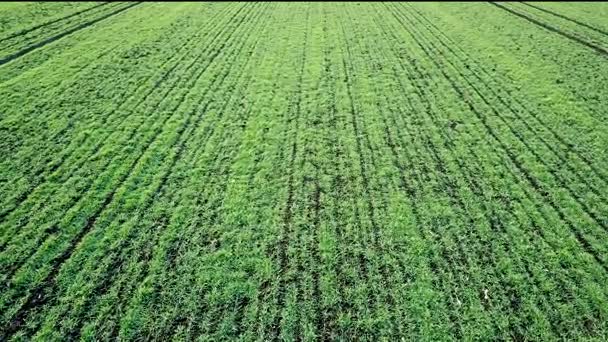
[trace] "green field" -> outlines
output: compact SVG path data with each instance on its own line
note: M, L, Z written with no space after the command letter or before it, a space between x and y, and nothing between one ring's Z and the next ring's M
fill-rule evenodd
M608 340L608 3L143 3L0 3L0 341L135 340L385 340L389 341L498 340Z

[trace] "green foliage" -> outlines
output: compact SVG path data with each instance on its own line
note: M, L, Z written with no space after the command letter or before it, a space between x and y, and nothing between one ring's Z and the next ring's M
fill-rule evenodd
M9 3L0 5L0 283L0 340L387 340L608 340L608 129L604 123L608 77L606 24L602 20L606 4L579 4L324 3Z

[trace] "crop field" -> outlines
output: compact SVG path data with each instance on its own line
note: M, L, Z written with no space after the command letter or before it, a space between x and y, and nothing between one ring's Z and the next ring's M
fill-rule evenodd
M0 4L0 341L135 340L385 340L389 341L500 340L608 340L608 3L228 3L17 2Z

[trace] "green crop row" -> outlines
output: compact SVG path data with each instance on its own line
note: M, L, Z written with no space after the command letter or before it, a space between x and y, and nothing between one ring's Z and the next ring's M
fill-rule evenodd
M606 87L605 56L572 37L603 47L600 16L573 4L323 3L192 3L92 4L82 7L60 4L0 7L0 19L22 8L22 24L6 20L8 38L0 51L28 51L0 65L0 311L0 340L355 340L602 340L608 338L608 183L604 91Z

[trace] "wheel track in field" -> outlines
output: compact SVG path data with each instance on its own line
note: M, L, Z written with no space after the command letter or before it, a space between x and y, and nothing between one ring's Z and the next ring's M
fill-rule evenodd
M349 75L349 67L347 66L346 57L342 57L342 65L345 79L344 83L347 93L349 104L347 111L350 118L350 122L345 122L346 125L350 125L355 137L355 149L359 157L359 176L367 176L366 172L361 175L361 169L365 169L361 147L361 139L359 133L358 126L356 122L356 111L354 107L354 99L352 94L351 85L352 80ZM369 283L369 275L370 271L368 266L371 264L366 255L360 250L353 255L355 260L358 260L359 274L360 279L365 283ZM362 225L361 214L354 198L352 198L353 213L354 217L354 221L360 228ZM356 239L359 238L359 243L363 243L366 236L359 230L352 242L356 245L357 243ZM368 307L375 307L377 303L375 296L368 296L367 301ZM367 181L362 177L361 184L365 193ZM353 171L353 165L348 163L345 169L348 171ZM357 320L357 312L353 311L354 320ZM351 176L349 180L354 183L357 181ZM365 196L369 195L366 191Z
M307 53L310 9L309 7L306 12L306 27L303 36L304 42L301 57L301 63L298 73L293 98L289 105L288 114L295 114L294 125L293 141L289 158L289 165L287 189L287 198L283 209L281 234L276 251L280 277L277 286L277 302L276 306L277 312L273 318L271 326L267 327L270 330L265 334L270 336L270 340L278 340L281 332L281 317L282 311L285 305L285 296L287 281L285 278L289 262L287 252L289 241L289 236L293 230L293 213L295 185L294 184L295 162L298 155L298 148L297 144L299 133L302 98L302 85L304 73L304 69L307 59ZM288 117L285 122L288 126L292 120Z
M473 58L462 48L446 34L437 27L432 21L427 18L418 10L410 6L411 10L418 14L418 21L424 20L428 25L434 29L435 33L433 34L443 46L455 56L457 56L457 49L464 57L459 58L463 63L472 62L475 66L475 68L470 69L471 73L487 86L487 89L509 110L528 125L524 118L520 116L518 111L509 104L509 102L515 103L530 114L538 123L542 128L546 129L548 133L562 145L565 153L570 153L578 158L598 176L604 183L608 184L608 174L594 165L589 158L585 157L581 152L576 150L574 145L566 141L558 132L543 121L538 112L528 107L514 95L510 89L504 87L500 89L506 91L508 98L506 99L500 96L496 90L492 87L488 81L484 81L482 76L476 71L479 70L488 78L497 83L499 82L496 78L491 75L484 66ZM559 154L550 144L544 143L558 158ZM439 37L443 37L448 42L442 42ZM531 131L538 134L533 128L527 128Z
M314 318L314 324L317 336L325 341L329 340L329 332L335 329L335 321L337 318L337 313L335 308L330 308L329 312L318 303L321 301L321 292L319 287L320 267L322 260L319 250L320 241L319 234L321 216L321 187L319 183L319 176L317 173L315 183L315 192L313 196L314 218L314 235L311 248L312 260L315 268L313 278L313 296L315 317ZM328 32L327 12L324 9L321 14L322 18L323 44L322 52L323 56L323 60L321 81L319 87L323 89L328 89L335 80L333 70L331 70L331 61L329 55L328 46L330 42ZM335 90L333 86L329 92L330 96L329 100L321 106L325 113L329 113L330 132L335 132L330 136L325 136L326 139L332 141L328 149L331 154L337 156L337 147L339 143L336 135L337 127L335 124L336 119L335 96ZM343 307L342 299L343 295L342 289L339 282L337 288L339 295L339 309ZM345 278L339 266L335 271L338 282ZM324 169L323 173L332 178L332 185L336 185L334 179L331 169ZM334 222L336 238L340 242L339 222ZM334 205L332 209L332 215L335 220L339 217L336 213L336 206ZM337 263L342 266L343 260L337 255ZM325 196L331 196L331 193L324 192ZM336 162L336 166L338 166L341 162ZM329 132L324 131L325 135ZM328 207L323 209L330 210Z
M338 299L338 308L332 307L330 312L328 313L323 321L322 340L327 341L334 339L330 334L337 328L338 311L343 311L350 312L352 309L352 304L344 300L345 294L344 287L352 287L352 284L344 273L342 267L345 263L345 258L354 259L352 252L348 249L349 244L345 242L346 238L340 222L334 222L334 232L339 246L344 246L345 251L340 250L337 254L337 266L334 270L338 283L337 290L339 294ZM335 192L334 199L346 198L346 192L343 184L345 181L339 171L343 171L342 165L343 159L342 145L337 138L334 138L336 143L332 149L338 161L336 174L332 180L332 188ZM332 217L343 217L342 210L335 204L332 209ZM348 256L343 258L343 254Z
M311 297L312 303L312 322L316 334L319 334L322 320L319 302L321 301L321 295L319 285L320 272L319 267L321 263L319 251L319 231L321 227L321 211L323 206L321 198L325 193L320 184L320 167L318 163L315 159L318 155L309 147L311 143L310 138L312 134L307 134L304 143L303 157L301 163L301 168L305 170L307 162L315 168L314 176L304 175L301 185L301 192L308 196L305 206L305 210L306 222L310 222L310 231L304 229L300 234L300 245L305 247L309 254L305 253L301 253L298 262L298 272L300 276L297 293L297 302L303 304L305 301L301 284L302 275L309 271L312 279ZM307 110L309 117L306 118L305 123L307 129L319 124L314 115L319 113L314 109ZM296 325L296 335L298 339L301 339L302 314L298 312L298 319ZM302 239L302 236L307 233L310 234L310 241L307 245ZM321 87L323 75L321 73L318 86ZM312 259L310 263L306 263L307 256ZM315 132L319 132L317 126Z
M460 163L456 157L456 159L459 165L457 166L462 170L460 171L467 180L470 191L475 194L480 195L479 186L473 177L467 176L467 171L464 171L465 168L461 162ZM488 213L494 212L486 207L485 202L480 204L482 204L482 208L484 211L487 222L491 225L493 230L499 229L504 232L504 226L502 226L500 222L497 222L491 218L492 214L488 217ZM441 159L438 155L438 150L437 152L433 145L431 142L427 143L432 149L432 153L434 153L436 157L436 161L440 161ZM446 142L450 141L449 136L445 135L445 130L442 130L444 138ZM512 285L502 284L506 288L512 288ZM533 278L532 274L528 271L528 278ZM464 208L464 205L460 199L460 207ZM435 125L438 125L437 120L433 118ZM427 84L427 88L431 89L431 86ZM446 149L450 146L446 145ZM480 239L479 235L477 238ZM441 127L440 125L436 127ZM445 169L445 166L442 167ZM410 103L410 107L412 106Z
M121 45L118 43L111 46L104 48L98 56L92 61L86 64L75 69L73 73L69 78L63 79L59 82L59 86L65 83L66 84L78 75L82 74L86 70L95 64L99 60L103 58L119 45ZM4 79L0 79L0 88L1 88L12 79L18 76L14 76ZM63 89L68 89L68 86L64 86ZM70 83L73 84L74 82Z
M378 184L372 188L371 184L368 189L371 191L375 191L380 198L379 202L376 206L371 200L375 196L366 196L367 201L367 215L369 215L372 230L371 235L371 241L377 255L383 255L388 252L383 247L380 241L380 232L383 230L378 222L379 213L387 213L388 200L385 193L381 190L382 184ZM368 134L366 133L363 136L368 150L370 151L369 156L371 170L375 170L379 169L375 156L378 148L373 148ZM386 265L380 260L378 265L382 282L389 283L389 272ZM394 298L391 293L386 293L389 303L394 302ZM362 127L362 131L367 132L367 127L363 121ZM368 175L368 180L375 178ZM361 115L362 119L365 116Z
M581 174L559 153L551 146L553 145L542 137L539 131L530 126L530 124L502 98L492 89L490 84L475 74L481 83L485 85L488 90L492 91L493 95L522 122L527 129L551 152L557 157L562 164L566 165L572 174L577 177L579 181L591 191L605 203L608 203L608 200L597 187L590 183L585 175ZM503 117L492 105L491 101L483 94L480 89L476 86L460 71L463 69L458 67L448 58L449 63L484 102L500 120L507 125L512 133L535 157L539 162L545 165L547 169L553 176L557 180L562 180L562 177L558 176L553 168L545 162L532 146L530 146L517 130L510 125L508 120ZM592 211L583 201L580 205L587 211ZM601 173L596 174L604 183L608 183ZM540 122L543 128L555 133L552 129ZM467 61L454 54L463 64L467 65ZM554 134L554 136L559 142L563 142L562 138ZM578 197L574 195L574 190L570 190L572 195L578 202ZM444 46L449 47L445 44L442 44L437 35L433 36ZM595 171L591 163L584 163ZM432 42L433 49L439 50ZM581 160L586 161L581 156L577 155ZM598 217L591 217L598 222ZM562 181L559 183L568 183ZM442 55L444 53L438 52Z
M484 126L492 138L499 143L501 149L503 149L511 162L528 181L533 188L544 198L546 202L551 204L555 210L560 212L561 216L565 217L565 215L552 197L541 183L534 177L530 174L528 169L518 160L514 154L503 141L499 138L494 130L488 123L486 117L470 102L469 98L458 86L452 77L450 77L437 61L430 56L432 55L424 45L417 39L415 35L411 35L422 49L429 58L437 67L444 77L450 84L452 88L460 97L464 99L469 106L470 110L475 114ZM592 213L585 211L585 206L582 206L583 211L590 218L603 228L606 229L597 219L597 217ZM580 199L573 195L571 188L565 186L565 187L576 202L580 204ZM401 21L400 22L407 30L407 25ZM553 177L555 177L552 172Z
M310 108L312 103L307 102L306 115L303 119L303 126L302 130L307 131L303 140L299 169L306 170L307 163L315 167L314 176L307 173L303 173L299 191L307 199L302 199L303 215L310 224L310 230L308 225L298 225L295 238L299 247L295 267L297 276L295 298L296 305L303 305L307 300L304 296L303 279L308 271L311 277L312 313L314 317L308 317L307 313L302 310L296 310L294 321L294 335L297 341L302 339L302 319L311 318L313 326L317 334L320 330L320 308L319 269L320 261L318 236L321 222L320 218L321 212L321 199L322 189L320 185L319 166L315 159L317 155L311 146L311 139L316 139L309 129L318 124L315 114L318 114L314 108ZM323 74L319 74L318 81L316 88L320 87L323 81ZM309 88L299 93L313 92L318 89L313 90ZM312 31L313 24L309 23L306 29ZM306 236L310 236L310 241L306 244ZM315 33L307 32L307 37ZM303 250L310 251L309 254ZM312 261L308 262L309 257Z
M321 221L322 200L322 196L324 193L319 181L319 174L317 173L314 185L314 192L312 197L313 213L313 236L311 246L311 254L313 265L313 270L311 271L313 280L312 297L314 303L313 315L314 313L313 322L317 336L322 332L322 315L319 303L321 300L321 292L319 283L320 275L319 265L321 265L321 258L319 250L319 233Z
M136 6L141 3L134 3L127 6L111 12L93 20L85 23L80 24L75 27L61 33L45 39L37 43L31 45L21 50L5 56L0 58L0 67L6 64L34 51L58 40L64 37L81 30L86 28L96 23L111 17Z
M142 212L147 212L152 206L155 198L161 196L166 190L167 181L173 170L178 160L181 160L180 155L184 147L194 135L194 132L199 128L196 126L192 131L193 133L186 138L178 148L178 154L172 159L172 163L168 171L164 174L163 178L154 195L152 196L144 203ZM122 261L108 268L111 272L111 276L107 278L102 279L101 283L97 285L93 292L97 298L103 296L110 288L118 272L113 272L122 266ZM204 150L213 133L215 126L211 126L210 132L202 135L205 137L197 147L192 160L196 160L200 151ZM140 273L134 282L136 284L142 281L147 276L148 268L148 262L144 262L144 271ZM126 247L129 241L136 236L132 236L137 232L131 231L131 233L116 250L120 251ZM81 321L79 325L69 334L79 338L83 322ZM232 100L234 94L232 94L228 101L226 101L220 110L221 114L225 111ZM90 308L93 304L92 298L90 298L82 311L87 312L87 308ZM120 296L118 305L124 305L125 296ZM205 97L209 91L215 87L212 86L206 89L201 98ZM200 111L201 113L205 112L210 103L208 101ZM111 335L114 339L118 337L118 331L114 329ZM241 78L244 68L239 70L237 78ZM220 154L218 152L210 163L214 163ZM170 198L173 198L174 193L171 193ZM222 79L219 83L223 83ZM166 226L167 222L162 226Z
M64 262L71 256L86 234L90 231L97 221L101 214L113 199L118 189L120 189L132 173L135 167L162 131L164 125L168 120L172 116L168 116L158 129L151 139L149 139L143 152L130 164L129 171L119 179L118 185L106 196L102 204L87 221L86 225L76 236L72 241L71 245L58 257L54 259L52 269L39 286L34 289L33 293L14 317L9 327L4 329L3 336L12 336L22 324L31 310L45 303L47 299L45 294L47 289L55 285L56 279L60 269ZM190 115L178 133L177 143L185 130L191 125L192 117ZM195 125L198 125L202 119L202 113L196 120ZM181 105L186 95L185 93L180 102ZM216 53L212 60L218 55ZM204 70L198 76L203 74Z
M341 245L346 249L354 268L358 268L357 279L349 276L344 278L346 287L354 288L358 279L366 283L369 281L368 273L369 272L367 267L369 263L365 255L360 251L350 251L353 249L348 249L349 246L357 246L357 238L363 239L362 234L358 230L355 234L343 234L340 238ZM340 159L342 168L344 172L338 175L335 181L343 192L341 193L346 193L350 190L345 190L346 186L343 184L348 184L351 191L356 182L353 175L348 173L354 169L353 160L349 158L344 158L347 148L344 143L341 143L333 150ZM360 217L359 208L352 197L346 196L343 198L349 198L350 205L353 211L345 213L341 210L335 208L334 213L338 213L345 214L345 216L352 215L356 224L362 222ZM341 79L345 89L348 89L348 83L345 78L348 71L343 55L340 59L340 65L343 70L337 70L338 73L337 78ZM337 129L352 129L352 120L347 120L351 115L350 108L346 108L344 115L339 117L345 119L340 123L345 126ZM358 313L350 301L343 301L346 311L352 314L354 320L357 320ZM332 106L334 113L338 113L335 100ZM337 125L338 117L334 117L335 119L333 124ZM336 141L341 141L340 136L337 136ZM344 54L343 49L339 53ZM357 334L357 331L352 332ZM353 235L353 238L349 237Z
M268 296L269 292L268 289L269 285L265 282L263 282L258 290L257 301L258 304L268 300ZM298 303L302 301L302 294L299 282L298 283L296 294ZM296 331L294 334L297 338L301 338L299 333L300 329L300 324L299 319L296 324ZM253 322L260 322L260 309L256 313L256 317ZM302 191L304 191L305 185L306 182L310 181L305 175L302 185ZM301 274L305 271L302 267L302 263L300 261L298 264L299 271ZM300 162L303 166L306 162L306 153L304 153L304 159ZM249 184L253 184L252 172L249 179ZM314 270L313 273L313 278L318 277L318 272L315 277ZM316 248L316 245L313 241L313 248ZM255 163L257 166L257 158ZM308 141L308 136L305 140ZM304 64L303 62L302 69L303 69ZM307 146L306 142L304 145ZM289 20L294 20L290 18Z
M35 181L33 186L19 196L16 205L0 213L0 222L13 212L18 209L20 205L28 199L34 191L59 169L73 154L77 152L77 145L74 150L70 151L58 158L49 167L49 163L52 161L53 155L49 154L46 162L43 162L43 166L34 172L34 175L39 178ZM189 53L179 54L196 38L192 36L180 50L159 67L162 69L168 66L171 61L176 58L175 63L165 72L133 107L132 111L145 104L150 97L155 94L158 88L177 68L182 60L187 57ZM89 160L98 153L112 132L108 130L107 134L103 135L93 147L92 152L88 154L88 159L80 160L64 178L68 179ZM119 113L129 101L124 101L111 111L110 114L102 119L101 126L103 126L114 114ZM154 112L167 96L176 86L179 80L175 82L153 108L152 112ZM145 83L155 75L151 75L144 78L142 85L135 90L133 98L147 85ZM54 139L62 135L70 128L68 126L50 138ZM120 120L116 127L119 127L131 116L127 115ZM143 122L131 133L130 138L134 135L144 122ZM210 22L221 14L219 11ZM218 37L215 37L211 41L212 44ZM0 251L4 250L4 245L1 246ZM206 53L208 49L201 52ZM111 163L109 159L107 165Z
M581 26L594 31L601 34L608 36L608 32L598 28L591 25L569 17L551 10L535 5L532 4L528 2L519 2L522 4L538 10L543 12L566 20L574 23Z
M2 38L0 38L0 43L5 41L28 33L43 27L65 20L78 15L82 14L103 6L110 4L110 2L103 2L105 3L98 4L80 11L75 12L63 17L59 18L25 29L19 31Z
M93 61L81 66L79 66L74 72L70 78L63 79L59 82L59 86L66 84L78 75L80 75L83 71L88 69L93 65L94 65L96 61ZM105 49L101 51L101 53L97 56L96 60L98 60L102 58L113 50L113 49L120 44L116 44ZM0 87L7 83L11 79L17 77L17 75L11 77L4 80L0 81ZM118 69L114 74L110 75L106 75L108 79L121 72ZM37 108L36 110L38 113L49 107L43 107L41 108ZM64 86L62 90L68 89L68 86ZM53 117L51 116L46 118L49 119ZM71 84L75 84L74 80Z
M597 109L597 100L599 95L592 95L591 97L587 96L585 92L582 92L575 87L571 84L566 83L565 88L561 86L556 87L567 92L565 95L569 97L573 101L577 103L578 107L587 108L581 112L577 111L580 115L581 113L585 116L590 116L592 120L596 123L595 127L602 121L597 119L599 118L602 111ZM542 45L532 47L531 49L539 53L545 58L552 57L550 62L554 63L559 69L563 69L564 65L560 64L560 60L557 56L553 55L545 50ZM507 84L514 84L516 80L508 75L503 73L503 79L497 83L497 87L493 87L498 90L499 93L504 93L501 88L509 85ZM525 44L522 45L519 40L511 40L511 48L517 48L517 50L526 48ZM502 31L498 25L493 25L493 29L498 32ZM524 99L526 98L526 94L523 94L514 96ZM507 94L511 96L511 91L505 88ZM536 108L540 106L546 107L546 105L541 104L537 104ZM590 153L586 153L589 157L587 157L593 159ZM519 92L521 87L517 88L516 93ZM473 73L478 70L468 70ZM521 114L527 114L525 109ZM607 180L606 175L604 172L604 179ZM492 64L491 61L486 61L487 63ZM575 149L576 149L576 146L570 146ZM496 68L492 68L493 73ZM495 76L490 75L490 79ZM521 104L520 105L525 108L525 105ZM526 37L520 37L525 40ZM583 150L577 150L579 151L586 152ZM561 72L560 70L556 70L557 72ZM578 100L582 98L582 102ZM560 131L559 127L556 131ZM465 40L461 42L466 42L466 38ZM455 46L460 47L459 44ZM452 45L449 42L448 45ZM450 31L448 29L446 32ZM437 20L439 17L436 17ZM576 56L580 56L580 54ZM475 50L475 48L472 49ZM558 82L558 80L555 81ZM543 117L543 115L540 116Z
M604 57L608 57L608 49L602 46L593 43L581 38L576 34L568 32L543 22L537 19L533 18L528 15L519 12L513 9L497 3L495 2L490 2L488 3L511 14L527 21L549 31L557 34L569 39L574 42L578 43L591 49L597 52L600 56Z
M314 176L305 175L301 185L301 189L302 193L307 193L308 197L306 208L306 221L310 223L311 234L309 243L301 242L302 246L306 246L305 250L310 251L308 256L305 252L301 257L298 264L299 274L306 274L307 268L310 273L312 284L311 292L312 306L312 322L317 336L320 332L322 323L320 303L321 295L319 284L321 259L319 251L319 231L321 228L322 194L324 196L325 192L321 186L320 181L320 167L315 159L317 155L311 148L305 148L311 144L310 139L311 134L306 136L304 144L304 156L300 166L304 169L307 162L315 168ZM314 115L306 119L306 125L308 129L315 127L317 133L320 122ZM298 286L297 303L304 303L301 286ZM297 323L296 336L301 339L301 316ZM318 87L322 86L325 74L321 74ZM315 108L307 111L310 114L320 114ZM305 258L310 258L311 262L306 264ZM309 232L305 229L304 233ZM312 189L309 188L312 183Z
M294 252L295 256L290 263L294 275L289 281L294 283L295 291L295 302L297 306L304 302L302 286L303 276L306 271L302 260L304 257L300 247L302 246L303 227L299 224L294 225L292 220L293 239L289 243L297 245ZM311 104L307 101L303 104L302 94L309 92L309 89L303 89L303 77L299 82L297 111L298 111L298 119L303 120L299 124L298 131L306 131L311 111L308 107L302 110L302 106ZM307 163L311 162L309 152L310 134L304 134L303 142L300 143L298 153L300 157L298 166L293 169L304 170ZM302 177L297 185L296 193L300 194L301 198L294 198L294 206L297 206L296 201L302 201L302 207L303 215L305 215L307 202L304 197L307 195L306 186L311 180L310 176L303 172ZM296 310L293 315L293 335L297 341L302 341L301 330L302 310ZM307 40L311 30L308 18L307 20L306 33ZM302 71L309 60L305 59L302 64ZM310 19L310 8L307 12Z
M14 274L37 250L33 248L28 257L18 262L13 263L7 273L6 279L10 279ZM159 102L155 105L154 112L157 110L160 105L164 100L180 82L178 82L182 80L178 79L163 96ZM127 141L131 141L139 129L146 121L142 121L142 123L138 127L133 130ZM197 63L200 58L204 55L201 53L198 57L194 59L192 63L190 63L186 69L186 72ZM91 179L88 185L81 193L86 193L94 183L94 179ZM68 210L74 206L79 202L80 198L75 198L71 203ZM108 165L112 165L111 164L112 159L106 163L101 172L105 171ZM213 42L220 36L221 31L214 38L209 46L212 46ZM57 224L53 224L53 227L50 228L50 230L58 230ZM42 239L41 244L49 236L40 236L39 239ZM199 76L207 70L205 68L199 75ZM207 67L212 64L210 62ZM1 251L5 250L2 247ZM152 91L146 95L149 95ZM178 62L182 59L180 58ZM163 76L163 81L165 78ZM188 82L189 80L184 81ZM178 65L176 64L174 67ZM144 101L140 101L140 103ZM96 154L97 152L93 153Z
M60 94L70 89L69 87L74 85L78 81L78 77L84 70L88 69L92 66L96 65L96 62L99 60L120 44L116 44L106 49L96 60L79 67L72 74L69 78L65 78L60 81L58 87L62 88L55 91ZM50 101L45 102L42 107L35 109L37 114L47 110L53 106L59 105L60 106L64 105L65 100L61 100L55 104L49 104ZM112 74L103 74L107 79L111 79L122 72L120 69L116 69ZM165 35L152 42L159 44L163 42L159 39L166 39L166 32L164 32ZM61 136L61 132L56 132L49 138L54 139ZM177 20L168 26L170 29L175 25L180 24L181 20ZM124 51L119 51L114 55L115 59L119 58L119 53L131 51L129 49ZM166 60L158 69L162 69L171 60ZM143 79L142 84L150 78L155 75L151 75ZM133 46L135 47L140 46L143 42L141 41ZM47 120L54 118L54 116L46 116ZM107 121L109 117L103 117L103 119ZM6 83L6 82L0 83L0 87ZM179 55L179 51L173 55ZM24 122L29 124L31 120ZM193 38L187 41L185 45ZM180 50L183 50L183 46ZM136 91L139 91L139 87Z
M16 34L6 38L0 39L0 43L5 42L0 49L3 51L8 51L20 48L19 44L27 48L27 44L40 39L43 40L48 37L61 32L57 32L53 33L53 28L51 28L51 32L34 32L39 35L29 38L25 37L25 40L15 40L11 41L12 39L21 37L39 29L60 21L66 19L66 20L78 14L85 13L96 9L100 9L98 13L89 14L89 17L85 16L82 20L85 22L92 17L101 14L107 9L109 13L114 9L121 7L122 3L113 3L114 6L110 6L103 8L102 7L111 3L108 2L103 4L97 5L75 14L71 15L65 17L47 24L38 25L38 26L32 29L28 29L24 32L20 34ZM61 29L65 29L65 31L69 31L69 25L77 26L80 22L76 21L71 23L69 22L64 26L60 26L54 29L56 31L60 31ZM9 40L9 42L5 41Z

